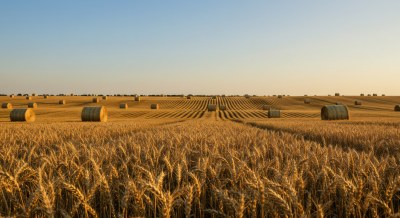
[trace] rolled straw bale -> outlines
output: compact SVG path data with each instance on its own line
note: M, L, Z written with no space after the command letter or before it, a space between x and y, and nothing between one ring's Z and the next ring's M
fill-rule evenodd
M13 107L11 103L2 103L2 108L5 109L12 109Z
M396 105L394 108L394 111L400 111L400 105Z
M102 99L104 100L108 100L108 97L107 96L103 96Z
M92 101L94 103L99 103L100 102L99 98L93 98Z
M342 120L346 119L347 120L349 119L349 115L348 108L344 105L327 105L321 108L321 119L324 120Z
M135 99L133 100L140 102L141 99L140 96L135 96Z
M66 104L66 100L59 100L59 104L64 105Z
M357 105L362 105L362 101L358 100L355 100L354 104Z
M81 120L84 122L107 122L108 116L108 115L106 107L102 106L97 106L95 107L84 107L82 110L81 116Z
M276 109L270 109L268 112L268 118L280 118L281 116L280 110Z
M26 96L26 100L32 100L32 97L30 96Z
M207 106L208 110L209 111L216 111L217 109L217 105L215 104L208 104L208 108Z
M10 114L10 121L13 122L34 122L35 120L35 114L33 110L28 108L29 109L23 108L25 109L13 109Z
M192 99L192 96L187 96L187 100L188 98L189 100Z
M120 105L120 109L127 109L128 108L128 104L126 103L121 103Z
M13 98L15 97L15 96L13 94L8 97Z
M340 96L340 93L335 93L335 96Z
M262 110L270 110L271 109L271 105L262 105Z
M43 97L44 99L48 99L48 95L44 95Z
M311 104L311 100L309 98L305 98L307 99L304 99L304 104Z
M37 106L38 108L37 103L31 102L29 103L28 104L28 108L37 108Z
M282 95L278 95L278 98L283 98L283 96Z
M219 109L222 110L226 110L226 105L219 105Z
M374 96L378 96L375 92L373 95Z
M150 108L153 109L159 109L159 104L151 104Z

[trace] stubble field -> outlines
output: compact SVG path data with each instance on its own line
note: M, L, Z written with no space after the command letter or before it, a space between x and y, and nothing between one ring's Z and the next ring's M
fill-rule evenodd
M393 110L394 106L400 103L400 97L384 96L360 96L330 97L325 96L295 97L216 97L194 97L190 99L175 97L142 97L141 102L135 102L132 97L111 97L98 103L92 103L92 97L60 97L52 96L47 99L38 96L29 101L22 97L0 97L0 102L11 102L15 108L26 108L27 102L37 102L36 123L9 123L9 109L0 109L0 215L15 217L257 217L301 217L346 216L361 217L400 216L400 113ZM350 112L350 120L338 121L320 121L320 110L323 105L335 104L337 102L348 105ZM82 106L103 105L108 109L108 123L80 123ZM265 104L281 110L282 118L270 119L262 108ZM227 106L225 111L208 112L207 107L210 103ZM150 110L150 103L159 103L160 110ZM120 103L128 103L129 109L119 109ZM354 100L362 100L362 106L354 106ZM304 104L304 98L310 99L312 104ZM62 99L66 100L66 105L57 104Z

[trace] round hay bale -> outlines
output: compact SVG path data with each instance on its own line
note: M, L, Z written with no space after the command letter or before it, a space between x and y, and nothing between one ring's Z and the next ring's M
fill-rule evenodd
M2 103L2 108L5 109L12 109L13 107L11 103Z
M192 99L192 96L187 96L188 101L189 100Z
M327 105L321 108L321 119L324 120L344 120L344 119L348 120L349 118L349 114L348 109L346 106L342 105Z
M48 95L44 95L43 97L44 99L48 99Z
M34 111L31 109L13 109L10 114L10 121L13 122L34 122L36 117Z
M270 109L268 112L268 118L280 118L281 116L280 110L276 109Z
M282 95L278 95L278 98L283 98L283 96Z
M270 110L271 109L271 105L262 105L262 110Z
M37 103L31 102L29 103L28 104L28 108L37 108L38 107Z
M311 100L307 98L308 99L304 99L304 104L311 104Z
M335 96L340 96L340 93L335 93Z
M102 99L104 100L108 100L108 97L107 96L103 96Z
M222 111L226 110L226 105L219 105L219 110L223 110Z
M216 111L217 109L217 105L215 104L208 104L208 108L207 106L208 110L209 111Z
M64 105L66 104L66 100L59 100L59 104Z
M99 103L100 102L99 98L93 98L92 101L94 103Z
M120 109L127 109L128 108L128 104L126 103L121 103L120 105Z
M107 110L106 107L102 106L98 107L85 107L82 109L81 118L82 122L107 122L108 116Z
M27 100L32 100L32 97L31 96L27 96L26 99Z
M33 92L31 96L36 96L35 92L34 94Z
M8 97L13 98L15 97L15 96L13 94Z
M354 104L356 105L360 105L358 106L362 105L362 101L358 100L355 100Z
M141 101L141 97L139 96L135 96L135 99L133 100L140 102Z
M375 92L373 95L374 96L378 96Z
M394 108L394 111L400 111L400 105L396 105Z
M150 107L152 109L157 109L155 110L159 109L159 104L151 104Z
M247 94L246 93L245 98L250 98L251 96Z

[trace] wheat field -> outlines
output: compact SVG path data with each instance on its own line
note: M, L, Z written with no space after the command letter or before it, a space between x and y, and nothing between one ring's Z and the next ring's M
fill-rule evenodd
M29 100L17 96L12 99L6 96L0 96L0 103L12 103L14 108L26 108L29 102L37 102L35 123L18 123L9 121L10 109L0 109L0 215L6 217L400 217L400 112L394 112L394 106L400 103L400 97L390 96L286 96L281 98L273 97L193 97L189 99L181 97L141 97L140 101L134 101L134 97L110 97L97 103L92 103L93 96L48 97L36 96ZM335 121L321 121L320 108L337 102L348 105L351 120ZM80 121L82 106L105 105L108 110L108 123L89 123ZM262 105L268 105L281 111L281 118L269 118ZM227 109L207 112L208 104L224 105ZM150 110L150 104L159 104L159 110ZM129 108L119 109L120 103L127 103ZM355 100L361 100L363 105L354 105ZM310 99L311 104L304 104L304 98ZM59 104L59 100L66 100L66 105Z

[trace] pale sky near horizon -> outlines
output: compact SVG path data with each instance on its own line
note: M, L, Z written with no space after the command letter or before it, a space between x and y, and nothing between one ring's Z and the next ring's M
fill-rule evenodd
M203 0L199 1L167 0L118 0L114 1L96 0L80 1L76 0L62 1L43 0L31 1L14 0L0 2L0 93L95 93L100 94L131 93L154 94L158 93L179 94L255 94L259 95L280 94L303 95L342 93L346 94L375 93L400 96L400 0L379 1L344 0L336 1L299 0L283 1Z

